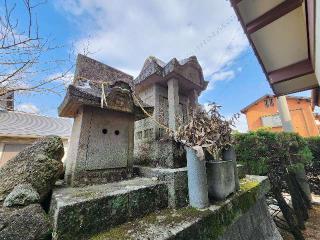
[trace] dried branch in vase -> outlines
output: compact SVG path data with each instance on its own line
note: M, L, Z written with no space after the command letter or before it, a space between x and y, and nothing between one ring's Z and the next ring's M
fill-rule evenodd
M192 111L191 119L188 124L180 126L176 132L171 134L175 141L179 142L183 144L188 147L192 147L199 152L199 150L204 148L212 155L214 160L221 160L221 152L233 144L232 133L232 129L235 125L235 121L239 118L239 114L235 114L228 120L223 116L220 113L221 106L211 102L208 106L208 111L200 107Z

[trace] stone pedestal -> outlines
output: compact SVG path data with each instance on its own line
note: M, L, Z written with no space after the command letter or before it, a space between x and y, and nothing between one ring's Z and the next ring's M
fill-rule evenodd
M168 199L167 187L164 183L146 178L138 178L134 179L101 185L88 186L81 188L60 188L53 190L50 212L51 222L53 226L53 239L56 240L64 239L68 240L79 239L91 239L89 235L107 230L116 226L162 209L167 207Z

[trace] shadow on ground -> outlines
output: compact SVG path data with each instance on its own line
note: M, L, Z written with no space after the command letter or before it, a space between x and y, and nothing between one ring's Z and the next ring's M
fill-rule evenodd
M320 206L318 205L314 205L312 210L310 212L310 217L306 223L306 230L303 231L303 234L305 238L305 240L319 240L320 238ZM281 231L280 230L281 234L282 235L284 240L294 240L293 236L289 233L282 230Z

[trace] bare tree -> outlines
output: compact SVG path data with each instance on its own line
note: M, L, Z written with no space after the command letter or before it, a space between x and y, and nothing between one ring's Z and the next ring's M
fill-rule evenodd
M40 33L36 12L42 4L46 4L46 0L0 0L0 92L0 97L7 95L13 92L26 92L31 93L38 92L42 93L47 92L54 93L58 93L58 86L64 84L64 80L71 75L70 72L73 67L73 53L64 59L60 59L54 56L63 46L59 46L54 43L54 39L42 36ZM18 9L23 9L23 15L19 10L19 16L17 16Z

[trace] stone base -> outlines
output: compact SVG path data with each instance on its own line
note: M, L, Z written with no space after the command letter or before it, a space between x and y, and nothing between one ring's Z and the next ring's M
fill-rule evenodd
M187 168L179 168L173 169L157 168L138 166L134 166L134 173L142 177L148 177L150 178L155 177L160 180L165 182L168 188L168 198L169 202L168 204L170 208L179 208L187 206L189 202L188 195L188 187Z
M102 231L107 230L118 225L143 216L150 213L167 207L168 203L168 194L166 185L164 183L145 178L135 178L135 179L102 185L98 185L79 188L64 188L54 189L50 209L50 214L53 225L53 239L87 239L87 236Z
M139 220L122 225L107 232L101 233L91 238L93 240L111 240L118 239L143 240L147 239L168 240L176 239L183 240L195 239L208 240L279 240L283 240L277 229L267 209L265 202L265 194L269 191L270 187L269 183L266 177L257 177L249 176L241 184L241 191L231 197L227 200L216 205L212 205L208 209L200 210L189 208L184 208L177 210L163 210L157 213L151 214Z
M186 167L186 159L185 150L175 142L170 140L164 141L155 141L157 140L149 142L141 142L135 143L134 152L134 164L138 165L142 165L146 166L164 168L177 168Z
M116 169L97 170L83 171L75 173L72 180L71 176L65 178L68 185L72 187L80 187L88 185L101 184L105 184L118 181L125 180L131 178L132 174L132 169L130 168L114 168Z

